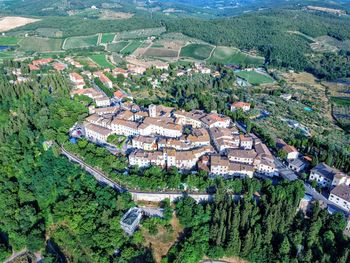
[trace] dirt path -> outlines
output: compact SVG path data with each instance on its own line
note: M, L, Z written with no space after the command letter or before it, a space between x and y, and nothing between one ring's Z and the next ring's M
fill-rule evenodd
M97 46L101 44L102 37L102 33L98 33Z
M215 45L214 47L210 53L208 57L208 58L205 59L205 61L209 60L211 58L213 53L217 47Z

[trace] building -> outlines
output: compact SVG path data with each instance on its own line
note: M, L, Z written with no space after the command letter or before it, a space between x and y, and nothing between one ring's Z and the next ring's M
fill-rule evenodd
M134 208L130 208L125 215L121 218L120 223L121 227L128 235L132 235L137 229L139 226L140 222L142 218L142 209L135 207Z
M296 172L301 172L306 169L309 165L309 163L305 160L301 158L296 158L298 159L295 159L291 162L288 164L288 167L292 170Z
M102 96L104 97L96 98L95 101L97 107L105 107L110 106L110 99L106 96Z
M176 122L181 125L189 125L193 127L194 128L198 128L202 127L202 122L200 119L205 116L204 112L202 111L193 111L189 112L183 111L177 111L179 110L173 112L173 114L176 119Z
M230 109L233 112L239 109L242 109L244 113L245 112L249 111L251 107L251 104L246 102L234 102L236 103L232 103Z
M75 72L71 72L69 76L70 76L70 80L72 81L75 86L75 88L80 89L84 88L85 84L85 82L82 76Z
M210 136L214 146L219 153L224 153L226 149L235 149L239 148L240 142L240 135L239 137L238 132L236 129L223 128L214 127L209 130L210 132Z
M322 187L329 188L342 184L346 184L349 185L350 181L349 176L347 176L336 169L331 167L324 163L320 163L311 170L309 180L312 181L316 181L318 185Z
M52 62L54 60L51 58L45 58L43 59L34 60L33 59L32 64L36 66L46 65Z
M286 160L290 162L291 161L298 158L299 154L298 150L293 146L287 144L284 140L280 139L277 139L276 141L276 145L277 149L282 151L286 153Z
M240 144L240 148L247 150L251 150L253 147L253 138L249 136L241 135L239 136Z
M113 93L115 99L119 100L117 101L122 101L124 99L128 99L133 100L133 97L125 92L121 90L118 90Z
M67 67L68 66L64 64L59 62L57 62L53 64L54 69L58 71L62 71L66 69Z
M113 76L116 77L119 75L123 75L126 79L128 77L128 73L127 70L120 68L116 67L118 68L114 68L112 71Z
M157 143L155 138L153 137L148 137L139 135L132 138L132 146L133 148L142 150L147 151L156 151L158 147L157 148Z
M257 155L255 151L253 150L232 149L231 149L227 149L226 151L227 153L228 159L233 162L249 164L252 165L254 162L254 160Z
M93 74L96 78L97 76L101 82L107 87L111 89L113 88L113 84L112 82L103 72L99 71L98 72L94 72Z
M246 177L253 178L254 168L252 165L248 165L232 162L226 157L218 155L211 155L210 158L210 173L213 175L218 175L226 177L224 178L237 177Z
M107 142L107 139L109 135L113 134L113 131L107 128L96 125L92 123L85 123L84 125L86 138L92 141L97 142L103 143Z
M329 200L334 203L339 207L343 209L347 212L349 213L350 211L350 187L342 184L337 186L330 192Z

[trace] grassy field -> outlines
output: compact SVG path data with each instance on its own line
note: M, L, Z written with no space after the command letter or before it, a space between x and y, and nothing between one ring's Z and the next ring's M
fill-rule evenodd
M61 50L62 44L62 39L54 39L38 37L26 37L20 42L20 46L19 50L23 51L27 51L44 52L57 51Z
M126 55L132 54L143 42L144 41L135 40L133 41L123 49L120 52L121 54Z
M350 97L332 97L331 100L334 104L336 104L340 106L350 106Z
M93 61L101 67L104 68L114 68L114 66L110 63L108 61L106 57L106 54L100 53L102 54L94 54L89 56Z
M102 36L101 43L108 44L106 43L111 43L113 40L115 36L115 34L113 33L104 33Z
M237 76L244 79L250 83L254 85L264 84L268 83L272 83L274 80L269 76L259 73L255 71L241 71L236 73Z
M94 46L96 46L98 38L98 36L96 35L90 35L92 36L87 36L73 37L67 38L63 48L65 49L84 48Z
M0 45L7 46L14 46L18 44L18 43L21 39L22 38L12 37L0 37Z
M129 44L129 41L118 41L120 42L108 44L107 46L107 50L111 52L120 52L123 48Z
M211 51L213 50L213 46L208 45L204 44L189 44L181 49L180 56L184 57L191 58L198 60L203 60L207 59L210 55Z
M214 63L231 64L235 64L247 66L259 66L263 64L264 60L264 58L260 57L255 57L244 53L237 49L229 47L218 46L214 51L212 54L211 59L210 57L209 62Z

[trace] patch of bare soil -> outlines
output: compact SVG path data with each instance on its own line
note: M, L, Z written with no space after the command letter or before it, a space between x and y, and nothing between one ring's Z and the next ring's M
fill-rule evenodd
M156 262L160 262L163 256L167 254L169 250L177 240L180 234L183 230L178 220L175 215L174 215L170 222L172 227L172 231L168 230L163 227L159 227L158 229L158 233L155 235L150 235L148 231L144 229L142 229L142 233L145 239L145 243L149 246L152 251L154 259Z
M107 10L103 10L100 16L100 19L105 20L123 19L128 19L134 16L134 14L133 13L119 12L115 12Z
M9 16L5 16L7 17L0 17L0 32L5 32L15 28L23 26L27 24L33 23L39 21L40 21L40 19L36 19L21 17Z

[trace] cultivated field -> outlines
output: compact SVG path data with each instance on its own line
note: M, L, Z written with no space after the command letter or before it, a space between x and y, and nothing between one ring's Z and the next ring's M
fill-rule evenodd
M64 44L63 49L68 49L83 48L95 46L97 45L98 35L92 35L90 36L71 37L70 37L66 39Z
M61 30L53 28L39 28L35 30L35 33L40 36L44 37L61 38L62 38L63 34L63 32Z
M108 10L102 10L100 15L100 19L105 20L112 20L117 19L115 20L122 19L128 19L132 17L133 17L134 14L132 13L120 12L116 12Z
M23 26L27 24L33 23L39 21L40 21L40 19L36 19L21 17L8 16L6 17L0 17L0 32L5 32L15 28Z
M213 55L209 58L209 62L215 63L230 64L249 66L249 65L254 66L259 66L263 64L264 60L264 58L260 57L251 56L242 52L239 50L234 48L221 46L217 46L212 54Z
M108 61L106 57L106 54L102 54L104 53L100 54L94 54L89 56L96 64L103 68L113 68L114 66L109 62Z
M181 49L180 56L182 57L191 58L197 60L203 60L207 59L210 55L214 47L210 45L204 44L190 44L186 46L185 46Z
M174 50L167 49L161 48L148 48L146 52L143 55L143 56L148 57L156 57L163 58L161 57L172 58L176 58L178 55L178 51Z
M1 45L4 46L14 46L18 44L18 43L21 39L22 38L12 37L0 37L0 47Z
M237 76L244 79L250 83L254 85L258 85L263 84L273 83L274 81L270 76L254 71L241 71L236 73Z
M107 45L107 50L111 52L118 52L118 53L125 47L129 44L129 41L118 41L120 42L112 43Z
M103 35L102 33L101 43L105 44L110 43L112 43L114 39L115 35L115 33L104 33Z
M140 47L140 46L143 42L144 41L135 40L133 41L132 41L120 51L121 54L126 55L132 54L136 49Z
M23 51L27 51L44 52L57 51L61 50L62 44L62 39L57 39L37 37L26 37L19 43L20 47L19 50Z
M149 28L136 30L120 32L116 34L116 39L129 39L146 38L150 36L156 36L161 34L167 30L163 27L158 27L160 28Z

